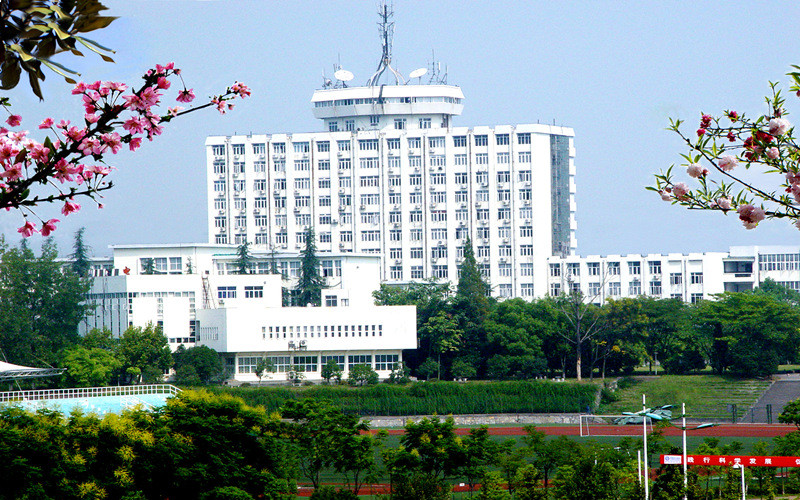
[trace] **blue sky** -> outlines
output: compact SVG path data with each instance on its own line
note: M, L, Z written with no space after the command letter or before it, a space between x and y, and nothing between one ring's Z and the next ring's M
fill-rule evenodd
M665 129L670 116L688 119L693 128L700 111L715 113L732 108L752 115L762 112L769 79L785 82L790 64L800 64L797 24L800 16L799 2L544 2L439 0L435 2L395 0L394 64L405 74L430 62L432 50L448 70L448 83L461 86L466 96L464 114L454 121L459 126L552 122L574 128L577 172L578 248L580 254L721 251L732 245L800 244L800 233L783 221L767 221L754 231L744 230L735 216L691 212L669 205L644 189L656 171L679 161L680 141ZM60 224L56 239L66 254L75 229L86 225L88 240L97 255L109 254L109 244L200 242L207 241L204 139L208 135L315 131L321 128L310 112L309 98L338 60L363 83L375 69L380 52L375 1L205 1L105 0L112 14L121 17L108 28L90 36L117 50L114 65L89 56L81 61L65 55L56 60L81 71L87 81L112 79L131 82L156 63L175 62L198 97L210 95L239 79L253 88L253 96L224 117L209 109L169 124L164 134L138 151L113 157L115 188L107 193L103 211L88 204ZM44 102L38 103L23 86L11 92L15 111L23 115L23 124L33 129L44 116L76 119L82 116L80 103L56 74L48 74ZM14 242L22 219L13 212L0 216L0 232ZM800 110L800 99L789 97L788 111ZM52 216L54 208L42 208L42 217Z

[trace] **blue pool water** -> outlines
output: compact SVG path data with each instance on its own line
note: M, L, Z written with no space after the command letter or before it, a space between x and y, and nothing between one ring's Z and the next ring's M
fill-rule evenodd
M141 394L139 395L111 396L102 396L26 401L17 401L10 403L31 411L45 408L59 411L66 414L77 408L84 413L94 413L101 416L110 413L120 413L124 410L133 408L139 405L146 410L165 405L169 394Z

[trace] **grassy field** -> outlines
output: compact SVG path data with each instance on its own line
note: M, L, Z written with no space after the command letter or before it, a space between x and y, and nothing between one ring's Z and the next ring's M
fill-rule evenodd
M679 413L681 403L686 403L687 414L699 418L730 418L731 414L727 406L735 404L740 414L755 403L758 398L772 383L768 380L731 378L714 375L690 375L686 376L665 375L656 377L635 376L622 379L614 395L616 401L602 404L597 413L616 414L626 411L639 411L642 407L642 394L646 394L648 406L671 404L676 406Z

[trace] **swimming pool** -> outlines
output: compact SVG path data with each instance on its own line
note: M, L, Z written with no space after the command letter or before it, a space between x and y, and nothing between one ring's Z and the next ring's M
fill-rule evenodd
M101 416L110 413L120 413L125 410L140 407L144 409L152 409L165 405L168 398L177 394L180 390L170 384L118 387L85 388L31 391L17 391L0 393L0 404L11 404L19 406L25 410L34 411L41 409L49 409L59 411L66 414L77 408L84 413L94 413Z

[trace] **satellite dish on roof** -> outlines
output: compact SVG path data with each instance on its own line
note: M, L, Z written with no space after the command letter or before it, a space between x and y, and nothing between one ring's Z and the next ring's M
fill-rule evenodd
M345 82L351 81L354 77L353 73L347 70L342 69L338 69L334 74L334 77L338 80Z
M422 67L424 68L420 68L413 71L409 74L409 78L419 78L423 76L428 72L427 68Z

